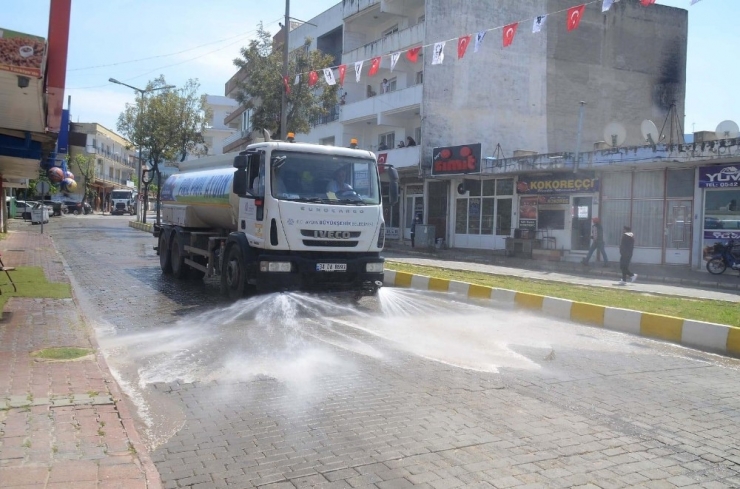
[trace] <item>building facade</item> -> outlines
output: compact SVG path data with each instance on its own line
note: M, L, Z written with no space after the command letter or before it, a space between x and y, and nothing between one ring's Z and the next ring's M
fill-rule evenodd
M300 49L307 37L313 40L310 48L333 52L342 45L336 64L348 67L336 108L314 123L311 132L297 137L305 141L346 146L354 137L362 148L376 152L380 161L399 168L403 196L397 207L384 209L389 239L408 240L414 216L421 214L424 225L434 226L434 239L448 247L505 250L512 240L525 235L558 251L559 259L580 260L588 250L591 219L599 215L604 222L612 261L618 258L618 241L622 225L631 224L637 236L636 262L700 266L704 206L716 197L700 197L699 176L703 159L681 155L677 161L665 159L683 143L682 130L685 83L688 19L686 10L657 5L643 6L636 0L622 0L603 13L600 4L588 4L577 28L569 31L565 12L575 4L570 0L505 1L493 3L483 0L346 0L290 31L290 49ZM522 18L511 45L502 46L502 28ZM625 167L613 163L614 155L640 154ZM462 57L458 52L458 39L471 34L470 45ZM443 62L435 63L435 45L445 41ZM643 129L647 120L659 129L649 141ZM533 19L548 14L538 33L533 31ZM370 77L371 60L380 57L377 73ZM357 78L353 69L358 61L364 62ZM406 54L420 47L416 60ZM486 33L475 49L477 33ZM410 137L416 145L400 147ZM392 54L401 53L394 65Z
M72 199L82 200L88 177L93 195L91 204L99 209L106 203L112 190L123 188L135 188L134 179L136 172L138 155L131 142L114 132L97 123L70 123L69 146L70 161L74 160L77 155L81 155L85 161L85 168L79 168L75 166L68 169L74 173L78 185L75 191L68 196Z

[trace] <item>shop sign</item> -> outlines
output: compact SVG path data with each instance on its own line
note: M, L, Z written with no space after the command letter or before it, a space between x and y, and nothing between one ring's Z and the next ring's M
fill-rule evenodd
M44 38L0 28L0 70L14 73L31 77L41 78L42 73L42 68L45 64L46 46L46 41Z
M593 174L585 173L575 175L563 174L547 176L538 176L534 177L526 176L519 176L517 184L517 193L522 194L558 194L589 193L599 191L599 181Z
M704 240L740 240L740 230L736 231L708 231L704 230Z
M444 147L437 147L433 149L431 174L434 176L445 175L452 175L476 173L480 173L481 151L481 143L467 145Z
M392 240L396 240L400 239L400 228L396 227L386 227L385 230L385 238L388 239Z
M729 165L725 166L712 166L699 168L699 188L717 188L740 187L740 165Z

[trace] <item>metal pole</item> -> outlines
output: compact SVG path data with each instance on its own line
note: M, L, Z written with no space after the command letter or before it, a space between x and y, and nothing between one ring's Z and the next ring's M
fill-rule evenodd
M574 163L574 168L573 172L576 173L579 169L579 165L580 151L583 122L584 113L586 102L581 100L580 104L579 119L578 125L577 140L575 152Z
M146 219L145 211L142 212L143 207L142 202L143 202L141 193L142 185L142 155L141 132L141 123L140 123L142 115L141 113L144 107L144 91L140 91L141 99L141 104L138 115L139 137L138 145L137 174L137 221L145 223L145 217Z
M290 21L290 1L286 0L285 5L285 22L284 27L285 31L283 51L283 69L282 71L283 81L287 80L288 70L289 41ZM287 92L285 84L283 82L283 86L281 102L281 121L280 140L286 140L287 136Z

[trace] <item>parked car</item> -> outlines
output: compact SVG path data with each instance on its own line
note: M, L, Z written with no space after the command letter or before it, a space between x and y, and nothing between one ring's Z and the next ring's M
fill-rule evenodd
M32 208L36 202L31 201L27 201L17 200L16 203L16 207L17 211L16 215L20 217L24 220L31 220L31 212L30 212Z
M43 203L47 206L51 207L50 215L55 216L62 216L65 212L65 205L60 201L47 200L43 200Z
M92 207L89 203L70 200L63 201L67 209L67 212L76 215L84 214L86 215L92 213Z

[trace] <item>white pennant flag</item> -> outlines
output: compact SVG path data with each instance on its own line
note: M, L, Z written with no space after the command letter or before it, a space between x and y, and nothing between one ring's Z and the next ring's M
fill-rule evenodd
M335 85L336 81L333 72L334 71L330 68L325 68L323 71L326 82L329 85Z
M395 66L401 55L401 52L396 52L391 55L391 66L390 70L392 73Z
M361 79L361 73L364 60L360 61L355 62L355 64L356 82L359 83Z
M690 5L690 6L695 4L699 2L701 0L691 0Z
M482 31L477 33L476 32L475 41L474 52L478 52L486 33L486 31Z
M603 0L602 7L602 13L607 12L611 7L615 0Z
M444 59L444 53L445 41L435 43L434 48L433 54L432 65L442 64Z
M548 15L542 15L544 16L539 16L534 19L533 25L532 32L535 33L541 32L541 30L545 23L547 16Z
M294 81L294 85L298 85L300 81L300 74L296 74Z

